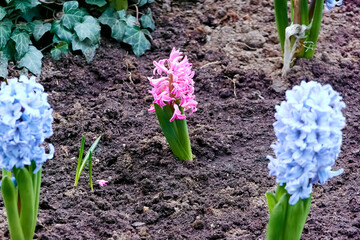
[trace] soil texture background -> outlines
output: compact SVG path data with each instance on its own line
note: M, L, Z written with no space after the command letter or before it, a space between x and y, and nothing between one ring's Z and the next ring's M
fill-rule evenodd
M275 106L285 99L285 91L304 81L312 80L331 85L343 98L346 104L346 126L343 132L342 151L333 169L344 168L344 174L330 180L323 186L314 186L312 204L302 239L360 239L360 103L360 0L344 1L344 5L324 14L323 23L315 58L298 60L286 78L281 78L282 58L275 25L272 0L218 0L181 1L159 0L151 5L156 25L151 50L137 59L128 48L108 38L104 37L92 63L88 64L81 55L72 55L55 62L47 52L43 65L42 75L39 79L49 94L49 101L54 110L54 135L49 140L56 148L55 158L44 163L38 222L35 239L120 239L125 240L152 239L156 240L175 239L208 240L264 239L269 216L265 196L266 191L275 190L275 178L269 176L267 155L273 155L270 145L276 140L273 129ZM147 112L153 99L149 91L151 87L147 78L152 75L153 61L167 58L173 47L180 48L193 64L196 99L199 103L197 112L188 118L188 126L195 161L182 162L174 158L166 142L154 113ZM79 146L84 134L87 150L98 135L103 136L93 156L93 180L103 179L109 181L106 187L94 186L94 192L90 191L87 170L83 172L78 187L73 189ZM0 200L0 239L9 238L4 206ZM103 34L110 34L104 29Z

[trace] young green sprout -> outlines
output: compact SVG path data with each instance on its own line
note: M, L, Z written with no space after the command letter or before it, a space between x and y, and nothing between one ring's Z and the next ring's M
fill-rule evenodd
M89 163L89 178L91 191L93 191L92 172L92 155L97 145L100 140L101 136L98 137L92 145L86 154L84 160L83 157L85 141L85 137L83 135L82 139L81 144L78 161L76 172L75 182L74 183L74 187L76 187L78 183L80 176L87 163Z

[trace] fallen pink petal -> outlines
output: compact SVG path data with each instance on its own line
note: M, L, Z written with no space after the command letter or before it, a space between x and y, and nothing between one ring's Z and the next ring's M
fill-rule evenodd
M104 180L96 180L96 181L99 185L100 187L107 186L108 181Z

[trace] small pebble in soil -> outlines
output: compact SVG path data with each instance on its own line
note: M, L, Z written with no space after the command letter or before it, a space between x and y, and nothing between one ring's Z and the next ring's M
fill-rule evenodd
M204 224L205 225L203 220L196 220L192 223L192 227L197 230L200 230L204 228Z

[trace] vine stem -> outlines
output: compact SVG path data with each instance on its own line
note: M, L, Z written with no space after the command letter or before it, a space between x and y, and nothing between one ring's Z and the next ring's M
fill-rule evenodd
M55 42L52 43L46 46L40 50L41 52L50 47L56 44L55 43Z

